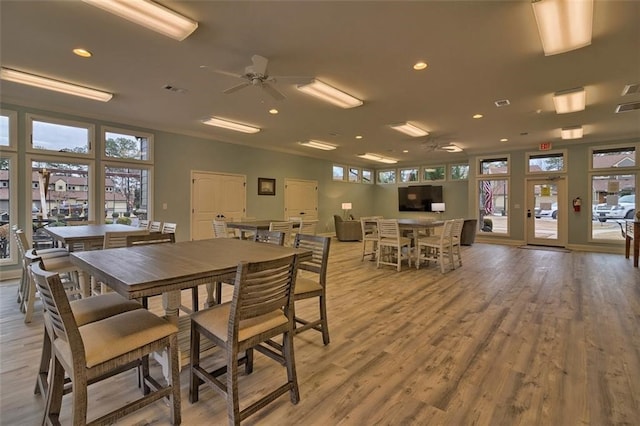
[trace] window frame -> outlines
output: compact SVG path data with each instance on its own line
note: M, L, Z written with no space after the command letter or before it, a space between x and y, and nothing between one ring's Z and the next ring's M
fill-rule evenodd
M511 167L510 154L505 154L503 155L489 155L478 157L477 162L477 173L476 173L478 177L489 176L509 176L512 174L510 173ZM502 160L506 161L506 172L502 173L494 173L496 174L488 173L484 173L482 166L484 162L493 161L502 161Z
M354 167L350 166L346 169L348 169L347 180L350 183L360 183L361 181L361 169L357 167ZM357 172L355 174L355 180L352 180L351 176L353 171Z
M148 173L148 197L147 218L153 218L154 210L154 168L152 164L140 164L142 163L133 164L129 162L107 161L103 161L100 166L100 173L99 178L102 183L101 189L99 196L98 205L105 206L108 201L106 194L106 168L128 168L145 169Z
M375 175L374 170L370 169L365 169L364 167L361 171L361 183L366 184L374 184L375 179ZM369 175L369 179L367 182L364 178L364 174L366 173L370 174Z
M396 183L400 184L404 184L419 183L421 178L420 174L421 168L418 166L414 167L409 167L397 169L396 174ZM407 180L403 179L402 174L406 171L411 172L415 172L415 180Z
M114 162L136 164L154 164L154 134L140 131L134 131L116 127L108 126L100 126L101 157L102 161L109 162ZM106 151L106 132L116 133L133 136L145 137L148 143L147 158L146 160L126 158L123 158L107 156Z
M96 156L95 130L96 126L92 123L57 118L38 114L26 113L25 116L26 129L25 136L25 142L26 152L36 156L45 155L60 157L84 158L94 160ZM65 126L86 129L88 137L88 149L87 153L46 150L47 149L37 149L33 147L33 122L36 121Z
M446 165L442 164L437 164L439 165L426 166L422 166L420 169L421 174L420 177L420 181L423 182L427 183L434 182L445 182L447 179L447 169ZM426 174L428 169L442 169L443 171L443 178L441 179L427 179L425 175Z
M566 149L560 150L538 151L525 152L525 163L526 169L525 174L534 176L537 175L545 175L566 174L568 171L568 154ZM542 157L547 155L550 156L562 157L563 161L562 168L561 170L548 170L532 171L530 168L530 162L531 158L538 157Z
M397 169L393 168L395 169L384 169L376 170L376 184L385 185L396 185L397 183L397 179L398 175L397 173ZM386 172L392 172L394 173L394 177L392 182L381 182L379 177L381 173L385 173Z
M640 170L640 142L632 142L632 143L608 145L589 146L589 172L592 172L596 174L603 173L607 173L612 171L629 170ZM593 160L594 153L598 151L613 151L619 149L624 149L626 148L633 148L635 152L635 166L611 167L602 167L598 168L594 167ZM615 172L618 174L623 174L619 172Z
M448 175L447 173L448 180L456 182L457 181L468 181L471 168L470 169L470 165L467 161L467 163L453 163L448 165ZM453 170L455 167L459 167L462 166L466 166L466 177L464 178L454 178L453 175Z
M9 131L8 133L9 141L8 145L0 145L0 151L17 152L18 148L18 132L17 113L16 111L0 108L0 115L8 118L9 126Z
M0 158L7 159L9 162L9 192L8 190L10 204L8 209L9 217L9 232L7 237L9 246L9 257L0 260L0 266L13 265L18 264L18 251L15 240L11 235L11 226L19 224L18 215L19 200L18 191L18 156L17 152L11 152L7 150L0 151ZM16 200L12 204L11 200ZM14 185L10 183L14 181ZM28 211L32 211L30 207Z
M337 182L344 182L346 181L347 173L347 168L345 165L337 164L333 163L335 164L332 164L332 181ZM340 179L336 178L334 171L337 167L342 169L342 178Z

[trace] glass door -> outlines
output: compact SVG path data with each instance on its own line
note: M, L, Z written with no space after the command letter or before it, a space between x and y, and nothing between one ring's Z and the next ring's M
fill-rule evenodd
M566 245L566 234L568 211L565 189L565 181L562 177L555 179L539 179L527 181L526 243L533 245L556 246L562 247Z

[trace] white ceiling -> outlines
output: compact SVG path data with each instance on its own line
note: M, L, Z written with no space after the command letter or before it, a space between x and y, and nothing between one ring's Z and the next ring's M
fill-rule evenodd
M21 70L112 92L116 96L107 104L1 81L1 101L120 123L328 159L348 164L372 164L358 158L357 153L372 152L396 157L404 165L464 158L468 155L517 149L536 149L541 141L561 146L560 127L584 125L585 137L570 144L640 138L640 110L614 115L616 104L640 100L640 94L620 96L625 84L640 83L640 1L595 1L593 45L549 58L543 54L530 1L170 1L159 2L199 22L199 28L181 43L79 1L0 1L1 66ZM287 98L277 103L258 87L249 87L229 95L221 91L242 81L201 69L201 65L241 74L253 54L267 56L271 75L313 76L363 99L364 106L344 110L305 95L283 80L275 85ZM415 139L392 130L388 125L408 120L430 131L437 143L454 142L466 151L456 154L428 151L424 138ZM586 111L558 116L553 110L552 93L580 86L586 87L588 105ZM213 115L262 127L260 134L244 134L203 125L199 120ZM296 142L314 138L339 145L338 150L326 152L300 146ZM78 58L70 50L82 46L95 54L91 59ZM411 68L417 60L428 61L428 69L418 72ZM167 84L187 90L180 94L162 89ZM497 109L494 100L510 99L511 105ZM277 116L267 113L272 106L281 111ZM482 120L471 119L474 113L485 114Z

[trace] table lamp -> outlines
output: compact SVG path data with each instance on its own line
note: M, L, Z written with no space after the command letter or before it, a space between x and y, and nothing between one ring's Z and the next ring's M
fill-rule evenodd
M342 203L343 216L346 221L348 218L349 211L352 209L352 203L346 202L347 203Z
M437 212L439 214L445 211L445 203L432 203L432 208L431 208L433 212Z

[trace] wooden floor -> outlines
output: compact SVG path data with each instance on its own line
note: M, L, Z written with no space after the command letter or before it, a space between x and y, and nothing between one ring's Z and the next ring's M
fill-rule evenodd
M533 250L496 245L477 244L463 249L463 267L442 276L435 265L417 270L406 267L399 274L393 267L376 268L374 262L360 260L360 244L333 241L329 266L328 301L331 343L325 347L319 334L310 331L295 337L295 352L301 400L293 406L286 395L248 419L244 424L277 425L640 425L640 271L621 255ZM42 313L36 313L32 324L25 325L15 303L16 283L0 285L0 424L5 425L38 425L44 401L32 392L42 335ZM201 391L199 403L188 403L188 370L181 373L183 425L226 424L225 402L211 390ZM118 402L139 396L135 375L132 371L89 388L89 418ZM240 376L241 399L249 400L284 375L283 368L257 353L254 374ZM131 415L119 422L125 425L169 424L168 406L162 401L154 406ZM64 398L63 421L69 424L69 396ZM305 306L298 313L312 310Z

